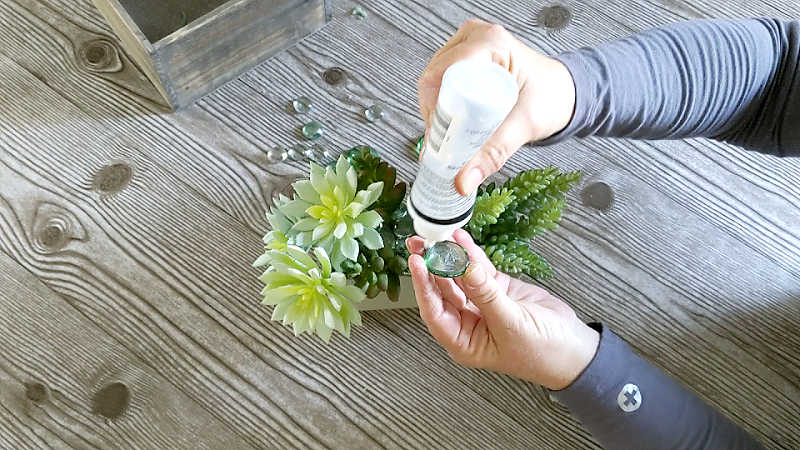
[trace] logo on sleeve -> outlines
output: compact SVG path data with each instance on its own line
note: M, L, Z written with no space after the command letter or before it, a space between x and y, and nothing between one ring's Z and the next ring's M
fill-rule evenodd
M620 392L617 399L619 407L625 412L632 412L638 410L642 402L642 395L637 385L628 383L624 386Z

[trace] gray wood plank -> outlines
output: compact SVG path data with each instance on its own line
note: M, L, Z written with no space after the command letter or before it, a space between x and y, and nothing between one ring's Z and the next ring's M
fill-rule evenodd
M268 321L269 311L257 304L258 281L249 265L260 250L259 237L170 178L160 167L131 148L122 147L103 135L103 129L20 67L3 58L2 83L26 94L26 103L4 102L0 110L4 173L16 193L5 214L12 218L32 216L28 199L58 204L67 209L62 213L81 225L89 239L77 241L48 257L41 257L21 239L0 242L4 249L56 291L75 298L74 305L97 326L122 342L129 343L146 361L161 368L181 390L249 442L304 446L397 447L458 447L462 438L483 447L499 442L514 447L540 447L549 441L535 433L538 422L526 423L527 431L490 403L417 359L414 348L369 318L352 339L325 346L312 337L293 338L288 329ZM131 166L133 177L121 192L104 194L91 191L100 168L111 160ZM5 222L18 227L3 234L25 236L28 231L14 219ZM446 439L452 432L461 437L457 442ZM73 149L80 147L81 158L77 160ZM469 415L475 422L463 422Z
M174 448L195 441L197 448L219 448L226 445L247 449L247 444L178 390L154 368L147 365L133 353L96 327L67 302L4 253L0 253L0 387L0 448L143 448ZM118 383L128 395L110 395L107 386ZM0 194L0 209L5 209L6 199Z
M329 125L325 145L340 149L365 141L382 149L408 180L417 166L404 150L422 129L415 110L415 82L430 55L462 21L474 15L504 23L528 43L549 53L600 42L688 16L798 15L797 5L781 2L780 9L766 2L632 2L567 2L576 14L572 26L554 34L535 27L535 16L544 3L515 1L491 2L364 2L369 20L357 21L348 16L351 3L335 2L335 20L326 29L218 91L185 112L169 116L153 115L159 107L125 84L137 71L88 76L71 55L86 32L107 33L87 2L17 0L0 4L0 40L12 58L67 98L102 130L86 134L115 150L94 159L93 171L112 157L133 159L151 172L144 196L153 184L164 183L175 193L213 210L216 236L234 235L220 258L232 268L207 281L205 270L187 264L210 250L169 233L170 242L152 227L134 235L119 222L138 201L102 211L93 203L82 203L96 236L112 229L112 243L92 248L113 254L99 259L85 249L80 264L116 270L115 261L142 261L122 278L135 287L140 276L158 287L153 295L138 290L127 296L177 298L230 314L231 319L199 320L197 327L213 330L221 325L256 353L282 352L268 363L300 381L300 386L282 384L278 391L303 389L323 393L380 445L406 447L437 443L443 447L455 446L454 436L473 424L467 417L520 433L491 441L494 445L508 447L524 443L537 448L581 448L591 445L577 424L533 386L493 374L455 368L427 335L414 312L370 313L361 339L326 350L258 323L267 317L262 310L228 305L249 297L258 288L244 268L257 236L264 228L262 212L273 192L305 169L299 164L264 166L263 149L297 142L295 131L305 118L286 114L285 103L296 94L310 94L318 105L314 116ZM619 201L607 217L577 205L578 195L571 197L572 210L560 232L536 243L562 273L549 287L589 317L603 319L647 355L760 436L769 446L789 448L800 446L792 431L797 418L798 348L791 323L796 323L798 241L797 162L779 161L700 141L652 144L586 140L519 154L503 173L546 163L585 170L591 180L609 180ZM371 126L360 118L361 107L380 101L388 108L387 120ZM333 65L345 67L352 77L341 87L329 87L321 80L322 71ZM416 355L412 371L383 367L379 355ZM232 373L252 374L260 366L247 360L211 383L230 386ZM155 355L167 349L183 358L206 354L201 348L151 345ZM158 304L155 308L177 323L167 334L183 330L180 308ZM219 402L236 431L246 415L229 402ZM193 249L158 259L158 276L142 276L143 269L175 246ZM58 283L47 267L18 255L25 265L54 285ZM188 392L200 404L221 394L206 387ZM260 415L249 423L270 420L289 423L300 412L290 409L286 416ZM159 326L120 302L119 311L158 330ZM182 211L190 206L147 199L146 204ZM775 406L759 401L759 391L777 392ZM83 313L107 321L114 315L84 307ZM166 281L150 281L176 269L180 275ZM154 221L170 228L177 221L160 215ZM87 302L99 295L97 288L79 298ZM92 174L80 168L78 178L89 179ZM254 403L264 400L257 395L243 395ZM419 373L436 381L437 391ZM347 407L354 395L359 409ZM428 399L414 396L429 388ZM116 334L126 340L140 334ZM375 388L382 384L396 396Z

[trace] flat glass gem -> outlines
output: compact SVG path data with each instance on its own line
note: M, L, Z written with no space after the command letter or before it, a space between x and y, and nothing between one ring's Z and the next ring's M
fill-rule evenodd
M323 161L333 159L334 157L333 152L324 148L321 144L315 143L312 147L314 150L315 155Z
M365 153L367 153L375 158L379 158L379 153L375 148L365 145L360 145L351 148L346 154L346 157L352 162L353 159L356 158Z
M324 133L324 127L320 122L316 121L311 121L304 125L301 130L303 135L306 139L313 140L319 139Z
M267 151L267 160L271 163L276 163L284 161L287 157L287 153L281 146L276 146Z
M419 157L422 151L424 144L424 135L417 140L416 144L412 149L415 156Z
M303 160L306 149L302 144L295 144L292 148L288 149L287 153L290 160L296 161Z
M316 160L316 156L315 152L313 148L308 148L303 151L303 156L306 158L310 160Z
M366 11L361 7L359 6L355 6L351 11L351 15L357 19L360 20L364 19L368 16L367 15Z
M302 96L292 100L291 105L296 114L305 114L311 111L313 104L309 98L304 96Z
M469 259L466 250L457 243L450 241L440 241L425 251L424 258L428 270L433 274L441 277L452 278L463 275L469 265Z
M376 104L364 109L363 113L366 119L370 122L375 122L382 119L384 117L384 113L380 105Z

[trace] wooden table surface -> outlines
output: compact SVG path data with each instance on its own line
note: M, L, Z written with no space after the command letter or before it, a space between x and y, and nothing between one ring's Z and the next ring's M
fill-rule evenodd
M328 345L269 321L270 309L260 306L258 271L249 266L261 251L269 199L307 171L305 163L266 164L265 149L297 143L302 118L286 113L287 100L302 94L314 99L314 116L328 127L322 144L338 152L358 143L374 144L408 181L418 168L407 147L423 130L416 108L416 80L432 54L465 19L475 16L500 23L534 47L548 54L595 44L669 22L697 17L800 16L800 3L789 0L660 0L564 1L575 17L566 29L552 32L536 25L544 1L364 1L365 21L349 16L354 2L333 0L333 21L323 30L178 114L166 114L154 88L121 51L109 27L88 0L0 0L0 448L437 448L597 448L582 426L537 386L502 375L456 367L430 337L415 310L371 311L349 341L337 337ZM569 302L585 319L605 322L643 354L773 448L800 448L800 169L800 160L782 160L703 140L658 143L586 139L540 149L523 149L506 165L503 175L548 164L585 171L584 181L572 192L561 228L534 243L560 274L545 286ZM83 50L99 39L110 41L114 59L106 69L86 63ZM596 210L581 192L599 181L611 187L615 199L609 210ZM386 119L373 125L360 118L361 109L373 103L385 105ZM326 85L321 74L334 65L345 69L350 78L341 86Z

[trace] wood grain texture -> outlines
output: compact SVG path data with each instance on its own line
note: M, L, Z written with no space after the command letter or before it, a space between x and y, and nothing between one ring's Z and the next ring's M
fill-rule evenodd
M226 444L242 448L250 447L245 442L169 383L160 373L95 326L58 295L4 253L0 253L0 340L3 350L0 354L0 434L0 448L30 449L71 447L76 448L176 448L194 442L198 448L220 448ZM93 400L99 391L112 382L130 386L130 398L126 405L108 405L119 408L120 417L109 418L93 413ZM40 386L44 395L34 395L35 386ZM55 212L52 208L47 213L51 221ZM72 229L78 240L80 231ZM0 205L6 200L0 196Z
M154 52L152 44L145 36L143 32L117 0L94 0L95 5L112 27L121 45L153 84L166 102L169 98L169 94L165 88L161 77L151 56Z
M243 0L192 2L184 6L175 3L155 2L148 3L113 0L94 0L95 5L108 19L122 42L174 109L182 108L279 52L323 26L330 17L326 0Z
M248 264L258 254L268 200L306 170L304 163L265 165L264 148L297 143L296 128L310 117L287 115L286 102L300 93L315 99L315 117L329 128L322 144L338 150L363 142L377 146L408 181L417 169L407 150L423 128L416 113L415 82L430 56L465 19L476 16L502 23L526 42L548 53L591 45L682 18L761 15L797 17L800 7L792 3L651 1L565 2L575 12L572 25L554 34L535 27L535 16L546 3L516 1L362 2L370 17L360 22L348 16L352 2L334 2L334 21L326 28L178 114L165 115L146 87L130 82L144 76L131 64L114 73L89 73L75 56L88 35L115 40L88 0L11 0L0 3L0 40L5 55L0 85L6 101L0 113L1 196L10 199L2 209L2 249L96 327L164 376L203 411L253 446L425 447L582 448L596 446L583 429L537 387L507 377L455 367L425 331L414 311L371 312L352 340L326 346L266 322L270 311L257 306L258 282ZM605 321L649 358L755 434L771 448L800 447L794 426L797 421L800 344L792 324L798 322L799 164L794 160L777 160L703 140L652 143L588 139L518 153L500 175L549 163L586 172L585 185L602 180L613 188L616 201L608 213L582 207L576 190L562 229L534 243L561 274L546 286L576 307L585 318ZM39 239L62 249L41 254L36 239L38 205L49 205L40 216L60 211L85 234L64 244L50 232ZM133 166L131 184L116 195L104 196L90 190L95 174L112 160ZM320 75L330 66L343 66L350 76L342 86L326 86ZM361 108L378 101L387 111L386 120L372 125L361 119ZM11 430L12 442L23 442L28 434L20 423L0 420L0 430ZM26 97L26 102L14 102L9 92Z
M118 146L100 135L98 126L19 67L5 61L0 81L27 93L28 100L24 105L4 104L2 124L15 124L2 128L6 186L19 194L4 213L11 230L2 230L5 236L21 236L4 242L2 248L58 292L75 298L74 306L106 332L125 343L169 376L173 383L249 442L302 447L332 446L457 447L457 442L440 442L453 431L482 447L501 440L515 447L543 446L542 438L531 431L501 426L509 417L476 394L466 390L417 361L413 348L370 319L352 340L324 347L313 337L292 338L288 329L268 321L268 311L257 303L258 282L249 264L261 249L248 247L259 238L226 216L182 186L171 183L165 172L132 149ZM71 244L47 258L36 258L18 218L30 215L26 198L62 205L92 238ZM121 161L133 168L133 179L120 193L105 196L89 190L95 172L110 161ZM82 144L82 158L76 161L70 149ZM474 414L478 423L465 423L459 418ZM66 110L70 121L58 118ZM385 359L388 348L393 352L391 359Z

